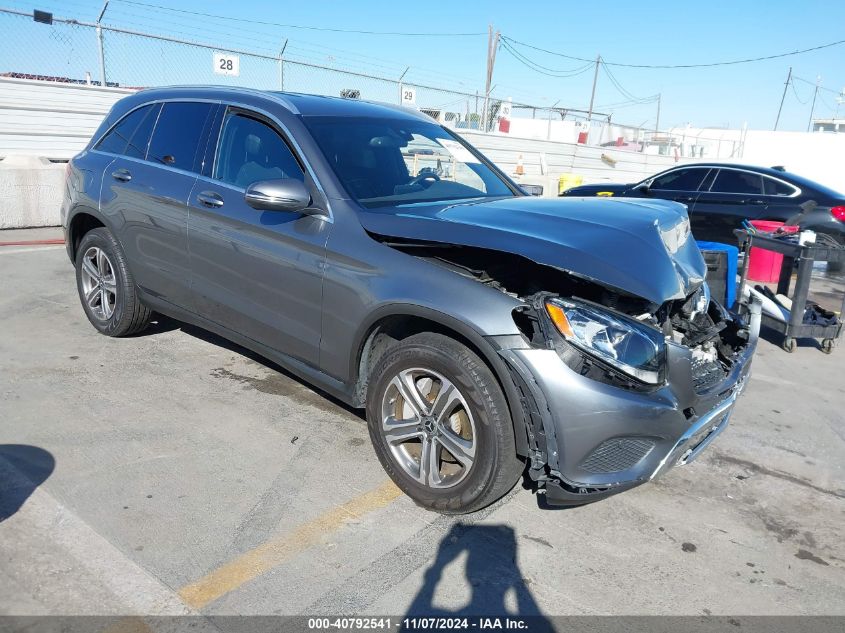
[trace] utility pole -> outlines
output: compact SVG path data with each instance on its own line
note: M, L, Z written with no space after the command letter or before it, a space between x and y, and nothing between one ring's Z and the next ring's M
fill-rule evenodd
M489 102L495 59L499 43L500 35L500 31L493 32L493 25L490 23L488 33L487 68L485 87L485 96L482 117L482 121L483 131L487 131L488 125Z
M810 132L811 130L814 112L815 103L820 86L821 78L819 74L816 79L816 84L813 96L810 115L808 123L807 131Z
M98 41L99 62L100 68L101 86L106 88L106 76L104 52L103 32L100 24L108 7L109 0L105 0L101 11L96 22L96 33Z
M662 94L659 93L657 97L657 109L655 129L655 136L659 135L660 112L661 106L661 100Z
M788 76L785 85L776 120L773 130L776 131L778 127L780 117L787 90L790 84L791 80L792 71L792 67L789 68Z
M587 118L587 135L589 136L593 111L599 67L601 60L600 53L596 59L593 83Z

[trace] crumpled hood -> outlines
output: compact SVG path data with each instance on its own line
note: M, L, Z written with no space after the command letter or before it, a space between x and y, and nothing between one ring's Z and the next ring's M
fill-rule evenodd
M390 237L468 246L502 251L526 257L540 264L551 266L643 298L655 304L685 297L697 288L705 278L706 265L690 233L688 217L684 205L669 201L616 198L557 198L517 197L480 202L471 201L454 204L413 204L361 213L361 222L368 232Z

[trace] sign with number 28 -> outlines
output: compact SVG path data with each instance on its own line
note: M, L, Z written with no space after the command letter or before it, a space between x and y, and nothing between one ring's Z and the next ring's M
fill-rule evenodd
M215 74L218 74L232 76L239 76L239 56L231 54L215 52L213 55L213 70Z

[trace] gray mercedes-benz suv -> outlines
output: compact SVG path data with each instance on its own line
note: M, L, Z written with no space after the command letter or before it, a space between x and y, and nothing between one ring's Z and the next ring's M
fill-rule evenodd
M522 475L553 504L582 504L637 485L695 457L725 426L749 371L760 320L754 308L746 320L710 300L702 257L691 235L685 207L675 202L615 199L543 199L526 196L509 178L455 134L415 111L343 99L216 87L147 89L117 102L85 150L70 161L62 217L83 308L94 327L110 337L140 332L155 311L206 328L261 354L354 407L364 407L375 452L392 480L421 506L449 514L477 510L505 494ZM315 465L315 473L335 478L330 461Z

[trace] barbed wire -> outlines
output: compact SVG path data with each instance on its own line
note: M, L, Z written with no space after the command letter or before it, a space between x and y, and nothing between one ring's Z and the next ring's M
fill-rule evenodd
M171 12L209 18L223 19L230 21L268 26L326 32L375 35L413 37L462 37L486 35L486 32L408 32L347 29L289 24L214 14L170 7L133 0L115 0L122 3L150 8L154 8Z

